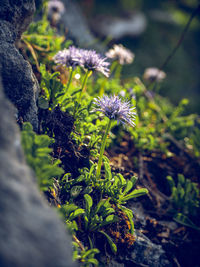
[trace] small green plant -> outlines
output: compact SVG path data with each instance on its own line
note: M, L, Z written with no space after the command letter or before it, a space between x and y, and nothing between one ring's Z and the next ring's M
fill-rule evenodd
M80 262L81 266L83 267L98 266L99 264L98 260L94 256L100 252L99 250L95 248L89 249L87 247L83 247L82 243L80 246L80 240L79 242L76 238L77 242L73 242L74 250L73 255L73 259L79 262Z
M109 164L109 160L105 157L104 156L104 161L105 179L101 180L100 184L101 190L103 193L108 195L115 204L126 204L128 200L144 195L148 193L148 190L145 188L137 189L133 189L137 181L137 177L133 176L132 176L130 180L124 178L122 174L118 173L114 175L111 171L111 168Z
M65 41L65 37L63 36L59 36L54 28L50 27L49 20L48 22L47 18L45 14L40 21L34 22L31 23L27 31L22 35L21 42L25 44L25 50L26 55L29 55L29 59L34 66L35 64L37 69L39 72L39 62L43 62L44 64L48 63L49 65L51 57L58 51L65 47L67 47L70 45L71 41Z
M41 86L42 92L39 98L38 103L39 107L43 109L54 108L59 104L59 102L60 98L64 95L66 86L62 84L58 78L58 77L60 74L59 72L55 72L52 74L46 70L46 68L44 64L41 64L40 66L41 78Z
M89 243L91 248L93 247L92 238L93 240L94 233L100 233L105 236L113 252L116 254L117 248L112 239L102 228L107 225L111 224L117 220L117 217L114 215L115 211L111 206L110 199L102 199L95 205L91 196L85 193L84 198L84 207L82 208L74 204L67 204L62 207L64 215L65 215L67 224L72 227L71 221L74 221L73 228L77 231L87 233ZM81 217L83 222L81 224L76 222L74 220Z
M49 186L52 186L54 177L59 177L64 173L63 169L59 167L61 161L53 158L49 154L53 151L49 146L53 143L53 139L45 135L38 135L34 132L31 123L24 123L21 135L22 144L27 162L32 169L35 173L41 190L47 191Z
M178 178L177 185L175 183L172 177L171 176L167 176L167 181L168 179L171 189L171 193L172 191L171 198L170 196L172 207L173 207L172 212L175 216L174 215L174 219L183 224L189 226L193 228L195 228L195 226L190 219L196 216L197 216L198 210L200 206L200 192L196 184L185 178L182 174L178 174Z

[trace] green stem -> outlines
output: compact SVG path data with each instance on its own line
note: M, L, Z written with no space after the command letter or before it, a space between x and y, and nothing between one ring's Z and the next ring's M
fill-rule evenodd
M78 99L78 103L80 103L82 96L86 89L84 88L86 88L86 84L89 76L91 75L92 71L87 70L84 77L82 85L80 94Z
M73 75L74 69L72 68L70 68L69 80L68 81L65 92L61 100L62 103L64 99L65 99L66 95L67 92L71 83Z
M87 70L84 77L82 85L80 94L77 102L74 108L73 116L75 119L77 110L79 108L81 99L83 95L83 94L85 91L86 85L88 78L92 73L92 71Z
M104 93L105 86L107 81L107 78L104 78L104 80L101 85L99 92L99 96L102 97Z
M116 60L114 61L113 61L111 66L110 69L110 77L111 75L116 67L117 67L118 63L118 61Z
M116 79L120 79L122 69L122 65L118 64L115 71L115 77Z
M97 180L100 176L101 169L103 154L105 149L107 136L111 127L111 121L110 118L106 128L105 134L104 134L100 150L100 154L98 162L97 171L96 176L97 174Z
M69 78L66 89L66 93L67 92L71 83L73 75L74 70L75 69L71 68Z

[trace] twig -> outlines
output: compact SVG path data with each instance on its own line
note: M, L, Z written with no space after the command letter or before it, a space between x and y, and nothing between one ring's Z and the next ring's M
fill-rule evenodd
M72 235L72 236L74 240L79 246L82 251L84 251L85 250L83 245L82 244L75 235Z
M183 30L183 31L176 45L172 51L168 56L164 62L160 67L159 69L162 70L164 69L174 55L180 46L183 41L188 30L192 21L196 15L197 15L199 11L200 13L200 3L197 7L192 13L184 29Z

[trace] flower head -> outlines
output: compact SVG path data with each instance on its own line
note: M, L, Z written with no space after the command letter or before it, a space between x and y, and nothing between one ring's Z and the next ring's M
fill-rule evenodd
M109 71L108 66L111 64L108 62L106 62L107 57L103 57L95 51L93 50L80 49L80 56L79 58L81 66L88 70L92 71L96 71L100 72L106 76L107 78L109 75Z
M153 68L147 68L144 73L143 77L146 81L153 82L155 81L160 82L166 77L166 73L161 70L157 69L159 68L151 67Z
M94 104L98 106L99 106L99 108L95 108L94 111L99 111L105 114L108 118L116 120L124 125L127 123L133 126L136 124L134 122L136 113L134 112L135 108L131 107L130 103L127 101L122 101L119 97L115 95L110 97L104 95L101 99L100 97L94 99Z
M65 7L63 3L61 1L57 0L52 0L50 1L49 1L47 6L48 10L48 14L55 13L59 13L61 16L65 11Z
M134 55L130 50L126 48L122 45L117 45L115 44L106 54L107 57L113 59L117 59L121 65L127 64L131 64L133 61L135 56Z
M73 46L70 46L67 50L66 48L63 50L58 52L53 58L54 62L60 65L61 65L74 68L79 65L80 65L80 59L79 61L80 55L80 49L77 48Z

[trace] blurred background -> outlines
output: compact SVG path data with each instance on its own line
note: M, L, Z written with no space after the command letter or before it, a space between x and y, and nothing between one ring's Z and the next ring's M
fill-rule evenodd
M124 79L134 76L142 77L145 68L152 67L161 67L178 42L183 31L191 15L200 3L198 0L156 0L152 1L138 0L76 0L96 40L109 47L116 43L120 43L131 50L136 55L133 64L125 66L122 74ZM189 98L189 104L187 110L188 113L193 112L200 114L199 96L200 92L200 14L199 11L192 21L188 30L185 34L182 42L179 48L164 69L167 75L167 77L162 84L160 90L161 95L166 96L176 105L182 98Z

